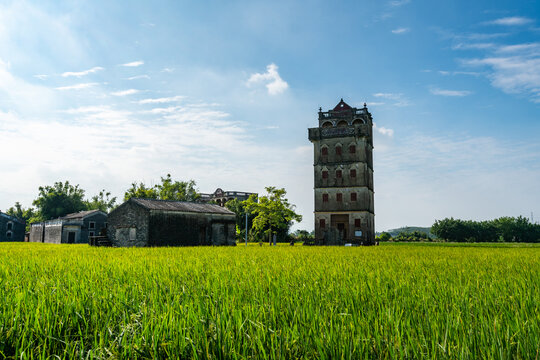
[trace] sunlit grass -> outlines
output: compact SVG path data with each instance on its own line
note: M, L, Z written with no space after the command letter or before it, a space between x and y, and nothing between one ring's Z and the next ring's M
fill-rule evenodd
M346 247L259 246L171 248L94 248L84 245L12 244L0 244L0 357L47 358L54 354L64 358L349 358L534 358L538 356L540 339L540 247L482 247L392 244L375 247Z

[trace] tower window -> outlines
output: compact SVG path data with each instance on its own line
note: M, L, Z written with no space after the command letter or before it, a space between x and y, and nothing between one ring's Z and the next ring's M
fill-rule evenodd
M336 199L338 202L342 202L342 199L343 197L341 193L337 193L336 195Z
M328 202L328 194L323 194L322 197L323 202Z
M336 170L336 178L341 178L342 176L342 170Z
M327 156L328 154L328 148L326 147L322 147L321 149L321 153L323 156Z
M351 178L355 178L356 176L356 171L355 169L351 169L350 172L350 176Z
M321 219L320 218L319 223L320 228L325 228L325 219Z
M326 171L322 171L322 177L323 179L327 179L328 177L328 171L324 170Z
M361 228L361 219L355 219L355 227L359 228L360 226Z
M346 121L342 120L338 122L337 126L340 127L346 127L348 125Z
M351 193L350 197L351 201L357 201L357 193L353 192L354 193Z
M351 154L355 154L356 152L356 146L354 145L350 145L349 148L349 153Z
M340 156L341 154L342 156L342 150L341 146L336 146L335 151L336 155Z

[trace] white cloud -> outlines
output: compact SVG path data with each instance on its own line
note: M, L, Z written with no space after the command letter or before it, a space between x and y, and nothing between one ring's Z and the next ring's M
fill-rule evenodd
M60 91L69 90L79 90L86 89L100 84L95 82L93 83L82 83L73 85L58 87L54 88L57 90L62 90Z
M492 21L486 22L486 24L496 25L511 26L517 26L529 24L533 20L525 17L513 16L515 17L506 17L497 19Z
M174 96L174 97L154 98L144 99L137 101L137 103L142 104L150 104L163 103L174 102L179 101L185 98L184 96Z
M144 64L144 61L132 61L134 62L130 62L122 64L119 66L130 67L136 67L140 66Z
M434 89L430 89L430 92L435 95L445 96L454 97L462 97L467 96L471 94L471 92L466 90L447 90L443 89L433 88Z
M40 79L40 80L44 80L48 78L49 76L50 75L40 74L36 74L38 75L34 75L34 77Z
M140 92L139 90L135 89L128 89L126 90L118 91L110 93L112 94L110 95L117 96L123 96L132 95Z
M374 124L373 122L373 127L377 132L381 134L389 137L393 137L394 133L394 130L389 128L382 127L378 127L375 122Z
M393 0L388 3L388 4L393 7L397 7L410 3L410 0Z
M476 58L462 61L466 65L480 67L487 67L491 70L487 75L490 79L493 86L502 90L507 93L523 93L528 94L533 102L540 102L540 63L540 54L534 50L534 51L515 54L512 56L489 56L482 58ZM511 51L530 49L528 46L515 46Z
M456 50L460 50L479 49L481 50L486 49L490 49L495 47L495 44L491 43L459 43L452 46L452 49Z
M174 70L173 68L164 68L160 71L163 72L171 73L175 71Z
M276 95L284 92L288 88L288 84L281 78L278 72L278 66L272 63L267 66L267 73L256 73L251 75L247 82L248 87L255 84L264 83L270 95Z
M127 80L131 80L146 79L150 79L150 76L146 75L136 75L138 76L134 76L127 78Z
M398 28L391 31L394 34L402 34L406 33L410 31L410 29L408 28L400 27L402 28Z
M69 77L71 76L80 77L93 73L97 73L95 72L105 69L101 67L94 67L90 69L78 72L65 72L60 75L63 77Z
M373 94L374 97L387 99L395 101L394 106L398 106L400 107L407 106L411 105L408 99L406 99L402 93L380 93L382 92Z

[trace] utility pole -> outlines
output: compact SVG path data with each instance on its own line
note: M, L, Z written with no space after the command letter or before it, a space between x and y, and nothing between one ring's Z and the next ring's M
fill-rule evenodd
M246 212L245 215L246 216L245 221L246 222L245 229L245 244L247 248L248 244L248 212Z

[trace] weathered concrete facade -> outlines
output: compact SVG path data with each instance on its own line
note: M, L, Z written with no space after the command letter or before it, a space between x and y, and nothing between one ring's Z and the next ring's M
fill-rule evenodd
M25 231L25 222L22 220L4 213L0 212L0 242L19 242L24 241Z
M30 242L61 243L89 243L89 236L96 236L105 231L107 224L107 214L98 210L90 210L66 215L66 216L58 219L37 223L31 224L30 234L29 238Z
M373 244L375 239L374 222L373 150L372 128L373 124L372 117L365 104L363 108L352 108L341 99L340 103L332 110L325 112L319 111L319 127L309 129L309 139L314 145L315 244L342 244L346 243Z
M236 228L235 214L227 209L217 205L175 201L140 199L132 198L111 212L108 218L107 234L113 246L131 247L158 246L184 246L207 245L234 245Z

